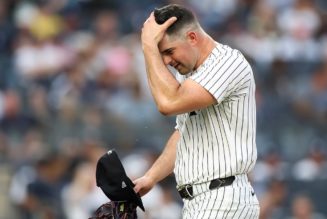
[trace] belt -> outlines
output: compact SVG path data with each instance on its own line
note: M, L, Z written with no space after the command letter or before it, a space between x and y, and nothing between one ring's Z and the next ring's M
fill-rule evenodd
M218 189L218 188L231 185L235 179L235 176L231 176L229 177L223 178L219 178L211 180L209 184L209 190ZM183 199L191 199L194 197L193 190L193 186L195 185L189 184L185 184L187 185L183 185L177 188L180 195Z

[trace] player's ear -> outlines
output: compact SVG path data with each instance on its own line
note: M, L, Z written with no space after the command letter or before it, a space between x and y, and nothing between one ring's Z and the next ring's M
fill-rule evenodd
M196 32L192 31L188 31L186 34L188 35L186 36L188 41L191 45L195 45L198 41L198 36Z

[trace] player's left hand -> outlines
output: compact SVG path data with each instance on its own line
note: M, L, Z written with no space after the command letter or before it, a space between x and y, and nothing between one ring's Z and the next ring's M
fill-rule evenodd
M172 17L170 18L164 23L160 25L156 23L153 11L148 18L144 23L143 25L141 37L143 47L144 45L153 46L157 46L163 37L168 27L174 23L177 19L176 17Z
M153 187L155 183L154 182L150 177L146 176L143 176L133 181L134 185L135 183L134 190L135 192L140 194L142 196L148 193Z

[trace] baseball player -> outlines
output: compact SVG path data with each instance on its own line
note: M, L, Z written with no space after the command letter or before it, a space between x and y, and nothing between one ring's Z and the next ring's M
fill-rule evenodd
M169 5L153 11L143 25L141 38L146 67L149 86L159 111L165 115L177 115L175 130L169 139L162 153L145 175L134 181L135 185L134 189L142 195L146 194L155 184L174 171L178 190L184 202L183 211L183 219L232 218L239 218L246 219L259 218L259 204L253 189L248 180L247 174L253 167L257 159L256 139L256 124L255 83L252 70L249 64L242 54L238 51L215 41L204 31L191 11L179 5ZM175 77L166 66L171 66L177 70L179 74Z

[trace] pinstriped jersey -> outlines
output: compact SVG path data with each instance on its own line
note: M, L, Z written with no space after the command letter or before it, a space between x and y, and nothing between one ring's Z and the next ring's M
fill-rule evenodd
M175 128L179 130L181 138L178 142L174 172L176 179L178 185L206 182L216 178L222 178L239 174L248 173L253 167L257 159L256 138L256 116L255 93L255 83L252 70L248 62L238 50L232 49L228 46L217 43L217 45L203 63L194 71L186 75L177 74L176 78L181 82L188 78L192 79L212 94L217 99L217 104L192 112L177 115Z

